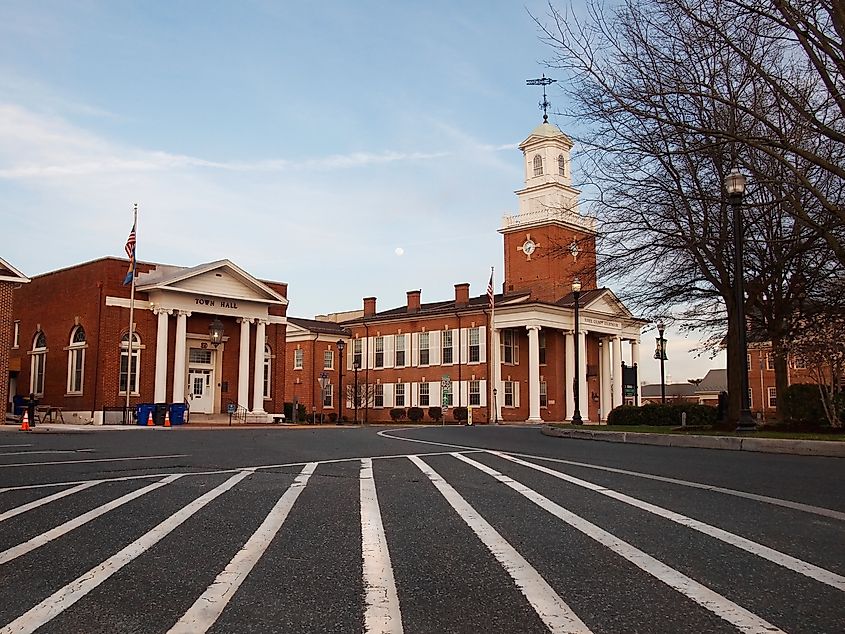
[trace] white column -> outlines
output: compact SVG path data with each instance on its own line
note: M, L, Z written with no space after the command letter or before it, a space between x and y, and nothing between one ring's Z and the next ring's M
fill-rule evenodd
M249 355L250 329L250 324L251 320L246 318L239 319L241 325L239 355L238 374L238 393L237 391L238 406L248 409L249 405L248 383L249 375L249 369L248 365Z
M186 324L187 318L192 313L185 311L176 311L177 319L174 358L174 368L172 400L179 403L184 402L185 398L186 358L187 338Z
M263 386L264 364L265 328L267 321L259 319L257 320L255 348L254 369L253 396L252 412L261 414L264 413L263 404Z
M622 354L621 337L615 336L613 339L613 347L612 351L613 355L611 368L612 368L613 383L612 390L612 409L622 404Z
M604 337L601 341L600 352L600 401L601 413L600 420L605 422L611 409L611 403L612 399L611 392L611 385L610 358L611 354L610 347L610 339Z
M529 346L529 415L526 422L533 422L537 423L542 422L540 414L540 379L539 356L539 326L531 325L527 326Z
M154 401L157 403L166 402L166 385L168 352L167 348L168 344L168 331L169 311L159 307L153 310L158 315L156 345L155 371L154 388Z
M636 388L635 405L639 406L641 403L641 398L640 389L641 389L639 377L639 340L631 340L631 352L632 366L637 367L637 384Z
M565 400L566 406L565 419L571 421L575 408L574 399L575 357L574 350L574 335L572 331L565 332Z
M495 400L495 408L494 417L496 421L502 422L502 403L504 399L504 391L501 374L501 337L499 328L493 328L492 343L493 348L492 352L493 384L496 391Z
M587 379L587 360L586 337L586 332L580 330L578 335L579 357L578 379L579 385L579 410L583 421L589 421L589 397Z

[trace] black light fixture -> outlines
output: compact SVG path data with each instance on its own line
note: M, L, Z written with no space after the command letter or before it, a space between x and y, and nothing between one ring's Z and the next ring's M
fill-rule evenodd
M665 385L665 367L664 363L666 358L665 347L666 340L664 338L665 324L661 319L657 324L659 335L657 350L657 354L659 355L660 363L661 400L661 404L665 404L666 400Z
M219 318L215 317L209 326L209 335L212 345L216 348L222 343L224 334L224 328L223 324Z
M579 300L581 288L581 283L579 277L574 277L572 284L572 289L574 296L575 307L574 318L574 354L575 368L573 380L574 411L571 423L574 425L581 425L583 421L581 415L579 405L580 396L579 373Z
M346 345L344 340L340 339L336 343L339 358L338 361L339 383L338 388L338 424L343 425L343 353Z
M361 365L359 361L353 361L354 379L354 393L353 397L354 413L354 421L356 425L358 422L359 392L358 383L358 373Z
M725 187L729 204L732 205L735 255L734 266L734 288L735 316L739 354L733 357L741 360L740 383L740 413L736 431L756 431L756 426L751 414L749 400L749 389L747 360L747 345L745 311L743 256L743 226L741 212L741 207L746 187L746 177L740 172L738 168L734 167L725 179Z

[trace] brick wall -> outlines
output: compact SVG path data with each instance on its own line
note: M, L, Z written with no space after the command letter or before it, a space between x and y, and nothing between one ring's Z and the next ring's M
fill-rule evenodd
M13 307L13 290L14 284L10 282L0 282L0 392L3 396L4 402L4 409L8 408L9 390L10 353L13 342L13 326L14 322Z

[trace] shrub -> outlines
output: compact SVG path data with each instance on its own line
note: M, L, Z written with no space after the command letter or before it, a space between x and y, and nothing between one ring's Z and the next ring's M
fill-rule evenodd
M442 408L437 406L432 406L434 407L429 407L428 412L430 419L436 422L440 421L443 415Z
M468 411L466 407L456 407L453 411L453 416L454 420L460 423L465 423L468 419Z
M781 399L779 409L785 424L793 426L806 427L815 427L829 425L825 412L819 386L815 384L794 384L787 387Z
M698 426L703 425L713 425L716 421L716 408L692 403L673 403L671 404L647 404L640 407L629 405L620 406L614 409L608 414L608 425L633 426L642 425L665 426L681 426L682 413L686 413L686 424Z
M292 422L294 418L293 414L294 404L290 402L286 402L284 405L284 414L286 422ZM298 404L298 414L297 421L306 421L306 416L307 410L304 404Z
M333 412L332 412L328 414L328 418L330 423L337 423L338 417L337 413Z
M395 422L406 419L406 412L404 408L392 408L390 411L390 418Z
M415 423L420 422L423 418L425 413L423 409L419 407L410 407L407 413L408 419Z

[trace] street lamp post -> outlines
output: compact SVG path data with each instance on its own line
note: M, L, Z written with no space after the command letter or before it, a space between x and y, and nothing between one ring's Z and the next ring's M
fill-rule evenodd
M339 374L338 397L338 424L343 425L343 354L345 346L344 340L340 339L335 343L338 350L338 370Z
M657 325L659 336L658 350L660 357L660 373L661 395L661 403L665 404L666 400L665 383L665 341L664 337L665 325L661 319Z
M746 326L744 304L743 250L743 229L741 213L741 207L746 185L746 178L735 166L726 178L725 185L729 203L732 205L735 255L734 266L735 315L739 353L733 357L741 361L740 384L740 413L736 431L754 431L756 426L751 414L748 398L749 387L748 381Z
M359 403L358 380L358 372L360 369L360 362L354 360L353 364L354 376L354 392L353 396L354 412L354 421L356 425L358 422L358 407Z
M580 396L579 373L580 373L579 354L579 301L581 286L580 278L576 277L572 283L572 289L574 296L575 307L574 316L574 354L575 370L573 380L574 412L571 423L574 425L581 425L583 421L581 415L579 406Z

